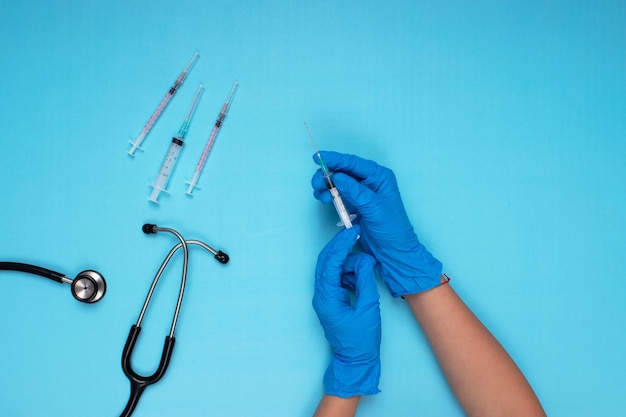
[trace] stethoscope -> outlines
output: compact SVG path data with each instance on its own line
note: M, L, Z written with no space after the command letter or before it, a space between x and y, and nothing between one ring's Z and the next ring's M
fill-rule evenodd
M175 229L159 227L153 224L143 224L142 231L147 234L155 234L159 232L167 232L173 234L180 242L173 247L165 258L154 278L136 324L132 325L131 329L123 350L122 359L122 369L130 381L131 387L129 400L120 417L129 417L133 412L145 388L159 381L164 375L170 361L175 341L174 335L182 301L186 282L188 262L188 245L197 245L212 253L220 263L225 264L229 261L229 256L220 250L217 251L205 243L197 240L185 240ZM151 376L141 376L132 369L131 360L132 353L141 330L141 324L154 291L161 275L172 257L181 247L183 251L183 264L181 285L169 335L165 338L165 342L161 359L157 370ZM71 285L71 292L77 300L87 303L94 303L102 299L106 292L106 281L101 274L93 270L86 270L81 272L73 279L69 278L63 274L45 268L30 264L14 262L0 262L0 270L23 272L48 278L57 282Z
M159 232L167 232L173 234L180 242L173 247L165 258L154 278L136 323L131 328L122 355L122 369L130 381L131 386L129 400L120 417L130 417L146 387L159 381L165 373L170 361L175 342L174 335L184 292L186 281L188 262L188 245L198 245L214 255L215 259L224 264L229 261L228 255L221 251L217 251L205 243L197 240L185 240L175 229L160 227L153 224L144 224L142 229L145 234L155 234ZM157 370L150 376L141 376L133 370L131 364L132 353L141 330L141 324L155 288L162 273L172 257L181 247L183 251L183 262L181 283L177 302L169 334L165 339L162 356Z

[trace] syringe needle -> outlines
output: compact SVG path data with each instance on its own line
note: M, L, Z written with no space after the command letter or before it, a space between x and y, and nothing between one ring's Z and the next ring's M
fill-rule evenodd
M185 68L178 77L148 121L137 138L134 142L131 141L131 148L128 152L129 155L134 156L134 152L138 149L143 150L140 146L143 141L150 131L160 116L175 93L183 83L195 63L199 58L199 53L195 52L193 56Z
M319 153L319 151L317 146L315 142L308 126L306 122L303 122L309 137L313 146L316 151L316 153Z
M303 122L306 129L309 137L312 143L318 157L322 171L327 181L330 181L330 172L324 161L321 156L318 148L315 141L314 140L309 128L305 121Z
M179 136L184 137L188 130L191 119L194 113L199 100L204 90L204 85L200 84L197 91L192 103L189 109L186 117L179 131Z
M336 224L339 226L344 226L347 228L352 228L352 220L357 216L354 214L350 214L346 208L340 195L331 178L332 173L330 171L322 158L315 142L306 122L304 122L305 127L316 151L319 160L322 173L324 180L333 200L333 204L341 221Z
M174 86L176 88L182 84L200 56L198 51L197 53L197 50L192 57L188 64L181 74L179 76Z

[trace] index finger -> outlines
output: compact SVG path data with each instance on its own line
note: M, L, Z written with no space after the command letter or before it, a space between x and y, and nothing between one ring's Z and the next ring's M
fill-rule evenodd
M330 151L320 151L319 153L330 170L346 173L358 180L364 180L370 178L375 177L381 167L374 161L364 159L354 155L346 154ZM317 155L314 155L315 162L318 163Z

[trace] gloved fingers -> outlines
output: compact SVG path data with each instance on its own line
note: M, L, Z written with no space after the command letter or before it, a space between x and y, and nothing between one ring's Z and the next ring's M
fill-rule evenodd
M332 204L332 197L329 192L323 177L321 170L317 170L314 174L311 180L311 184L313 188L314 192L314 197L323 203L328 204Z
M357 262L361 255L366 255L362 253L350 253L342 266L341 281L342 287L352 290L356 290L356 277L355 273L356 267Z
M377 197L376 193L369 188L348 175L340 172L335 172L332 176L333 181L344 201L359 211L364 208L370 207ZM332 204L332 198L320 169L314 175L311 182L314 192L314 197L324 203L328 204Z
M344 172L359 180L364 180L376 175L379 166L375 161L368 160L352 155L329 151L320 151L320 154L326 164L330 170ZM320 164L316 153L313 157L316 163Z
M356 180L350 176L339 172L332 175L334 183L345 203L352 207L365 216L369 216L375 208L378 197L374 191Z
M315 292L325 295L338 295L344 293L341 283L341 277L342 267L357 240L360 230L359 225L354 225L354 227L345 229L336 234L322 250L319 255L316 267L315 280Z
M336 172L342 172L354 178L363 185L378 193L397 190L397 184L395 176L392 170L380 165L373 161L364 159L354 155L344 154L328 151L320 151L320 154L331 171ZM319 164L317 154L314 154L313 158L315 162Z
M370 255L363 253L354 253L349 256L349 266L353 270L345 276L355 280L351 284L356 291L356 300L354 306L357 310L372 304L378 303L379 299L379 294L375 279L374 271L375 259Z
M379 295L375 280L374 271L374 267L377 261L371 256L364 253L350 253L343 266L341 280L342 286L347 289L356 290L356 297L354 306L357 310L361 308L378 302Z

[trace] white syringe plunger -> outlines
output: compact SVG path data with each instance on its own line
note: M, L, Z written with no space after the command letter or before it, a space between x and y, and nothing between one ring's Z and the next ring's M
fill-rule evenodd
M201 172L196 170L191 180L189 181L185 181L186 184L188 184L188 189L187 187L186 194L189 195L193 195L192 193L195 188L201 189L201 187L197 185L198 180Z
M158 187L156 184L152 186L153 188L153 190L149 198L150 201L157 204L159 203L158 198L160 193L164 191L166 192L166 190L162 188Z

